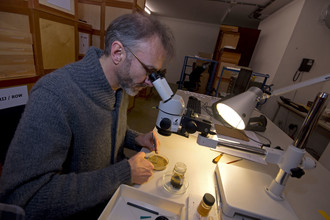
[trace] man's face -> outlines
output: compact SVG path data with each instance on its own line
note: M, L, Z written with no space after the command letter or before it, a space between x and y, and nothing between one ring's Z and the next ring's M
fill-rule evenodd
M126 93L132 96L137 95L139 91L148 86L152 86L151 82L147 76L147 72L145 68L159 70L162 66L165 59L165 51L162 46L159 39L156 36L142 43L133 51L126 50L126 57L125 61L121 67L117 69L116 73L118 80L119 86L126 91ZM131 52L130 56L127 55ZM143 64L139 63L142 62Z
M133 96L137 95L139 91L143 89L144 87L143 88L135 84L132 77L131 76L130 70L131 64L131 60L127 59L126 59L124 64L121 69L116 69L116 73L120 87L125 90L128 95Z

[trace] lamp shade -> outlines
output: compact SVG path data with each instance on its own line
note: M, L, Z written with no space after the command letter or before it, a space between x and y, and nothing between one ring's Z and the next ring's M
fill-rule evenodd
M261 98L263 94L262 90L256 87L252 87L245 92L223 101L218 102L214 104L215 112L221 116L225 121L233 127L237 129L244 130L250 118L251 114L257 103L259 98Z

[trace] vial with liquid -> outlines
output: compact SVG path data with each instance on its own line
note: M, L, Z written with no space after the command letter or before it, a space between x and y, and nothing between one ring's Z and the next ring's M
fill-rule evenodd
M185 173L187 169L186 165L184 163L180 162L178 162L177 164L176 162L174 169L173 168L173 173L171 177L171 181L170 182L174 189L180 189L184 183Z
M197 211L201 217L207 217L212 207L215 202L215 200L214 196L208 193L205 193L197 209Z

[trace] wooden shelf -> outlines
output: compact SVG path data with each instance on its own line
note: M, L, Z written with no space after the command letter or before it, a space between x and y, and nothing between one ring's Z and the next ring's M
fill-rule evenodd
M261 30L225 25L221 25L218 36L217 42L214 51L212 59L218 61L219 65L217 67L215 76L219 77L220 74L224 65L228 66L232 65L235 66L239 66L248 67L256 44ZM217 83L217 78L214 78L212 87L214 90Z
M0 1L0 8L1 30L0 37L0 88L27 83L33 83L46 74L69 63L76 61L82 58L85 55L79 52L79 33L89 34L88 47L92 45L104 49L104 39L107 26L110 22L121 14L144 10L145 0L125 0L121 1L113 0L70 0L70 5L61 7L50 3L46 0L12 0L10 1ZM80 22L79 19L86 20L87 23Z

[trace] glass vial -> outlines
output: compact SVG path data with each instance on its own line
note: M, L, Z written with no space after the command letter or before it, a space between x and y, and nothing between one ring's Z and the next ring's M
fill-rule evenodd
M215 199L212 194L206 193L205 193L197 209L197 210L200 215L200 216L204 217L208 216L209 213L215 201Z
M180 189L184 183L184 176L187 168L185 164L181 162L177 162L179 163L176 163L174 168L170 183L176 189Z

